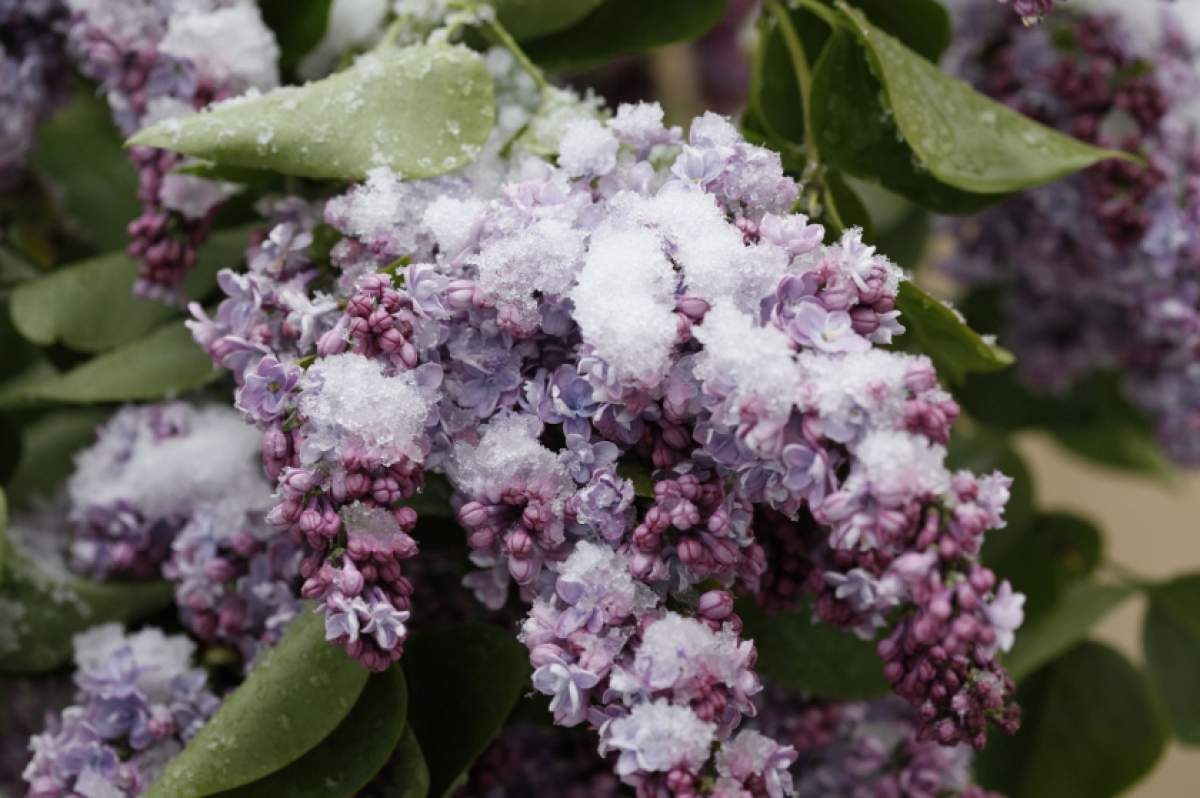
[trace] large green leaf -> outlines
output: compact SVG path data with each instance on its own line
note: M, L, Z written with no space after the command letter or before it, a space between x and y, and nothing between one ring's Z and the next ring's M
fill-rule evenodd
M95 441L96 427L108 417L109 411L101 408L65 408L50 411L35 418L24 419L21 428L21 454L16 470L6 487L13 507L24 507L34 496L49 496L73 471L73 453Z
M343 798L354 795L380 772L396 748L406 727L407 693L403 672L397 667L384 672L371 675L353 709L325 739L294 762L266 777L232 790L219 793L220 798L260 798L264 796L286 796L290 798Z
M971 329L961 315L950 307L927 294L911 281L904 281L900 286L896 304L908 334L913 336L918 349L931 357L940 374L955 382L961 382L967 373L999 371L1012 365L1014 359L1011 353L987 340Z
M474 761L498 732L529 682L528 654L512 634L498 627L484 624L468 624L415 635L407 645L403 663L410 688L409 721L425 757L430 776L429 796L441 798L450 794Z
M981 195L946 185L917 163L912 151L897 130L894 117L882 104L882 88L869 67L862 49L851 34L839 30L832 37L814 66L811 93L811 116L818 148L824 163L864 180L878 183L921 206L941 213L958 214L973 213L1001 199L1000 195Z
M137 175L127 153L122 149L120 137L107 106L91 87L80 87L69 102L40 128L37 146L31 156L31 162L37 172L46 177L55 196L78 233L100 251L120 250L128 241L126 226L142 211L137 196Z
M428 798L430 785L430 773L418 740L410 724L404 730L392 759L387 765L381 775L385 787L379 791L390 798Z
M352 67L327 78L299 87L280 88L261 96L217 104L207 111L179 120L167 120L137 133L128 143L133 146L154 146L181 152L221 164L269 170L312 178L361 179L373 167L386 167L406 178L430 177L457 169L475 158L492 127L494 116L493 83L481 56L462 46L419 45L410 47L381 49L360 57Z
M1089 576L1101 561L1103 546L1102 535L1095 525L1081 517L1065 513L1043 513L1033 517L1032 522L1018 528L1011 524L1006 529L989 533L983 549L983 561L1002 578L1008 579L1017 591L1027 596L1024 607L1026 627L1033 627L1052 609L1069 585Z
M648 3L643 0L606 0L597 9L575 25L561 32L531 40L525 44L525 50L531 58L548 69L555 71L579 69L598 64L618 56L647 50L677 41L695 39L716 25L724 14L728 0L656 0Z
M280 48L279 66L283 69L290 69L296 66L305 55L319 44L326 31L333 0L308 0L298 3L293 0L259 0L259 5L264 21L273 31Z
M29 673L53 669L69 659L72 649L72 636L93 625L112 621L124 623L143 617L169 605L173 596L172 586L165 582L92 582L65 572L53 571L36 562L7 542L3 542L4 556L0 557L0 655L0 674Z
M758 653L757 668L760 673L787 687L831 699L862 699L876 697L887 693L888 685L883 676L883 667L871 643L860 639L848 632L814 622L807 607L797 611L766 614L750 601L739 602L737 611L744 623L744 636L754 641Z
M1143 630L1144 651L1151 682L1161 699L1176 736L1183 742L1193 745L1200 745L1200 574L1190 574L1151 589Z
M178 756L171 760L161 778L150 787L145 798L199 798L246 785L284 768L318 746L350 714L367 682L368 673L362 665L325 640L323 616L306 610L293 622L277 645L265 653L243 683L226 697L220 708Z
M499 21L515 39L522 41L558 32L582 20L606 0L493 0L493 4Z
M1005 663L1012 677L1019 681L1079 642L1087 638L1093 626L1102 618L1134 593L1134 588L1122 585L1082 583L1065 590L1058 603L1037 622L1018 630L1015 647L1005 659Z
M58 342L82 352L101 352L139 338L178 314L178 310L159 302L142 299L132 294L138 264L119 251L64 267L42 278L24 283L13 292L12 315L17 329L28 339L43 346ZM203 297L214 285L219 268L235 266L240 262L250 229L242 227L216 233L201 249L197 265L184 282L188 296Z
M890 110L905 141L932 176L946 184L972 193L1003 194L1051 182L1105 159L1130 157L1123 153L1095 148L1037 123L1015 111L976 92L964 82L950 77L846 3L838 4L844 18L868 54L875 74L881 80Z
M1120 793L1150 771L1164 749L1164 733L1142 674L1117 651L1097 643L1083 643L1035 674L1018 692L1017 699L1023 709L1022 729L1012 738L993 733L984 752L976 758L976 774L983 785L1013 798L1110 798Z
M67 372L9 387L0 393L0 407L40 403L69 403L80 404L158 399L198 388L218 378L222 373L214 369L206 353L196 345L182 322L173 322L159 328L145 337L102 354Z

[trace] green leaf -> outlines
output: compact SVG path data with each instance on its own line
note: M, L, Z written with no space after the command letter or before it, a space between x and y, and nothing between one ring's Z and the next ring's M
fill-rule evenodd
M418 740L410 724L404 730L395 753L381 775L385 786L381 792L391 798L428 798L430 785L430 773Z
M1009 500L1005 509L1006 526L1004 530L989 534L988 540L997 539L1006 540L1013 530L1022 530L1034 520L1036 499L1032 476L1024 460L1011 445L1008 439L990 430L979 428L964 428L960 425L955 428L948 445L947 464L952 469L966 469L981 475L999 470L1013 479Z
M901 322L914 338L918 349L931 357L940 374L955 382L961 382L968 373L999 371L1013 364L1014 358L1010 352L986 340L968 326L965 320L953 309L927 294L909 280L901 283L896 304L901 313Z
M246 785L282 769L319 745L350 714L367 682L368 672L341 649L326 642L323 617L306 609L290 626L279 643L266 652L241 685L226 697L220 708L180 754L171 760L161 778L145 793L146 798L199 798Z
M173 597L172 584L165 582L92 582L65 572L52 571L33 561L20 550L4 541L3 569L0 573L0 626L12 634L0 639L0 673L6 674L39 672L57 667L71 657L73 635L93 625L108 622L130 622L170 605Z
M935 64L952 41L952 26L950 14L938 0L906 0L902 4L891 0L848 0L849 5L859 8L875 26L889 33L920 56Z
M232 790L218 793L219 798L259 798L263 796L286 796L290 798L341 798L354 795L377 775L391 757L406 727L407 693L403 672L397 667L371 675L352 710L326 738L294 762L266 777Z
M1151 770L1164 748L1164 733L1142 674L1117 651L1090 641L1079 645L1037 673L1018 691L1017 699L1023 709L1022 729L1012 738L993 733L985 750L976 759L976 773L982 785L1013 798L1109 798L1122 792Z
M101 352L138 339L178 314L178 310L162 303L136 297L131 293L138 265L122 253L112 253L61 268L42 278L24 283L13 292L12 315L17 329L28 339L40 345L59 343L82 352ZM216 272L223 267L235 266L242 258L250 228L243 227L216 233L201 249L197 265L188 276L185 286L187 295L202 297L216 285Z
M156 399L177 394L203 386L222 375L212 365L206 353L196 345L182 322L173 322L163 326L146 336L96 357L67 372L10 387L0 393L0 407L39 403L82 404Z
M499 21L512 36L520 42L560 31L583 20L606 0L494 0L493 4Z
M824 176L822 201L825 205L820 221L826 226L826 239L833 240L840 236L843 231L852 227L862 228L864 239L870 241L875 235L869 212L859 196L840 175L830 172Z
M109 415L107 410L96 408L69 408L50 411L36 418L25 420L21 427L22 444L20 461L7 487L13 506L24 507L34 496L47 496L70 475L74 467L72 458L75 452L93 442L96 436L96 429Z
M1095 148L1041 125L1015 111L976 92L964 82L950 77L843 2L838 8L863 47L867 50L874 72L882 82L890 110L905 141L934 178L965 191L987 194L1002 194L1042 185L1109 158L1131 159L1127 154Z
M6 534L8 522L8 506L5 491L0 487L0 588L4 585L5 568L8 560L8 546Z
M1192 745L1200 745L1200 574L1190 574L1152 588L1149 592L1149 603L1143 625L1143 644L1150 681L1161 699L1176 736L1183 742Z
M1037 622L1018 631L1015 646L1005 660L1010 676L1019 681L1087 637L1092 627L1102 618L1134 593L1134 588L1122 585L1083 583L1067 589L1057 604Z
M142 210L137 198L138 178L128 154L122 149L120 137L112 119L110 110L90 86L80 86L70 101L41 127L36 148L30 158L35 170L46 177L69 219L82 237L101 251L122 249L128 241L126 227Z
M327 78L303 86L278 89L256 98L217 104L212 109L181 120L167 120L139 132L127 143L131 146L152 146L173 150L221 164L260 169L313 178L362 179L372 167L386 167L406 178L430 177L457 169L474 160L492 127L494 117L493 82L481 56L462 46L419 45L405 48L384 48L359 58L352 67Z
M723 17L728 0L658 0L648 3L643 0L607 0L577 24L566 30L526 42L524 49L532 59L551 71L576 70L595 65L619 56L644 51L677 41L696 39L716 25Z
M811 113L816 141L823 160L829 165L861 179L877 183L925 208L947 214L971 214L1001 199L999 195L983 195L960 190L944 184L919 164L897 129L894 116L882 105L882 87L871 71L862 49L851 35L837 30L814 65L811 92Z
M486 624L467 624L415 635L407 645L403 663L410 688L409 722L418 740L430 773L430 796L438 798L449 795L456 783L499 731L529 682L528 652L504 629Z
M1103 545L1101 533L1092 523L1081 517L1065 513L1043 513L1034 517L1031 523L1020 526L1009 524L1007 528L989 534L982 551L983 561L1001 577L1009 580L1016 590L1027 596L1024 607L1026 627L1034 627L1055 605L1065 589L1092 574L1101 560Z
M848 632L813 622L808 607L803 607L797 611L766 614L751 601L740 601L736 610L744 623L744 637L754 641L758 653L757 668L760 673L787 687L831 699L866 699L886 694L889 686L883 676L883 667L871 643L860 639Z
M310 0L298 3L293 0L259 0L259 6L265 23L274 33L280 48L279 66L286 70L295 67L303 57L319 44L326 32L333 0Z

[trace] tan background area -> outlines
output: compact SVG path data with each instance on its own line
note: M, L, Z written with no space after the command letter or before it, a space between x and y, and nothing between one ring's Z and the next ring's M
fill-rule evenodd
M1143 576L1161 579L1182 572L1200 570L1200 475L1180 479L1177 484L1167 485L1132 478L1079 461L1044 439L1033 435L1022 438L1018 446L1028 461L1035 482L1039 509L1072 510L1091 517L1105 532L1109 558ZM1200 795L1200 749L1172 745L1149 777L1125 794L1129 798L1183 798ZM1125 603L1102 624L1095 636L1121 649L1135 661L1141 662L1141 622L1144 604L1139 600Z

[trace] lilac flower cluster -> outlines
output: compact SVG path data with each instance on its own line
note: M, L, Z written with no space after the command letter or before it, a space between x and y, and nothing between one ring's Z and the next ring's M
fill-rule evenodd
M51 511L66 518L20 519L14 525L42 531L40 536L69 551L69 560L62 568L96 579L168 577L176 586L176 598L185 625L201 641L235 645L248 663L262 644L277 640L284 624L299 612L296 579L299 549L263 522L271 493L257 462L258 438L232 410L172 403L123 408L98 430L96 443L79 453L62 502L54 502ZM37 538L39 534L20 533L23 539Z
M160 775L167 762L193 736L216 709L220 701L207 688L205 670L191 667L195 645L185 637L164 635L159 629L148 628L129 635L116 623L94 627L74 638L76 700L29 742L33 756L22 775L29 785L29 798L67 798L71 796L136 796Z
M1054 10L1056 0L998 0L1006 4L1011 2L1013 9L1025 25L1032 25L1040 21L1045 15L1049 14Z
M0 0L0 190L10 190L20 176L25 158L33 146L37 127L64 97L69 84L69 71L65 54L66 7L61 0Z
M66 0L72 15L67 41L82 73L101 84L121 133L129 135L148 124L193 113L211 102L252 89L266 90L278 84L278 47L271 31L264 25L256 4L248 0ZM141 295L176 301L181 280L196 261L198 246L205 240L218 207L228 194L224 184L172 171L183 162L171 152L135 147L130 153L139 173L139 197L146 210L129 224L129 255L142 263L135 288Z
M893 698L871 702L831 703L804 699L774 686L767 690L758 725L773 736L790 744L799 753L793 769L797 798L822 798L835 795L850 798L999 798L971 783L970 770L972 751L968 746L946 747L919 738L910 708Z
M1061 392L1094 370L1119 370L1126 396L1155 422L1164 450L1182 465L1200 464L1200 380L1196 357L1200 332L1200 130L1189 115L1189 105L1200 93L1193 50L1167 16L1158 42L1141 42L1119 17L1107 14L1063 14L1042 29L1018 33L1004 15L991 15L974 3L960 9L967 34L958 45L958 70L983 91L1044 122L1090 142L1137 153L1147 165L1112 160L1052 185L1017 197L955 228L960 248L948 268L969 285L1001 285L1007 317L1001 340L1017 353L1020 378L1036 389Z
M895 299L902 273L852 231L826 246L822 228L789 211L799 192L774 153L748 144L728 121L711 113L694 121L687 139L652 105L624 106L608 119L580 106L557 140L556 166L515 146L509 156L444 178L406 183L382 169L325 206L325 221L346 236L331 251L331 269L303 258L273 273L254 255L248 275L221 274L227 297L211 320L196 307L195 338L238 380L238 407L264 431L263 457L278 486L271 519L306 547L304 595L319 601L328 638L374 669L399 657L414 591L399 564L416 554L414 501L428 474L445 474L455 492L451 502L479 569L464 580L486 605L501 606L513 592L532 605L520 634L558 724L594 727L620 778L643 795L780 798L791 793L792 749L738 725L755 711L754 647L741 637L731 591L757 592L768 566L755 521L767 512L819 520L824 549L817 555L830 620L872 632L894 613L902 618L881 647L890 679L920 712L921 734L947 744L982 743L987 718L1012 727L1011 686L994 657L1020 619L1020 600L975 563L983 532L1001 526L1008 478L947 472L944 445L958 408L938 384L929 359L880 349L902 331ZM276 227L265 241L292 240L293 231ZM646 475L640 498L630 474Z

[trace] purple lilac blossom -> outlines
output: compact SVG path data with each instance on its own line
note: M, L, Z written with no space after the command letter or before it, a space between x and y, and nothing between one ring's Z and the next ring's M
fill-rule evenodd
M776 738L790 744L798 754L792 768L797 798L823 798L834 795L855 798L999 798L994 794L972 784L970 768L974 751L968 746L945 747L919 737L912 710L893 697L869 702L832 703L805 698L773 685L766 690L756 726Z
M50 719L71 703L73 691L70 679L64 675L55 673L33 677L0 677L0 695L4 695L4 701L0 703L0 795L15 796L25 793L27 786L21 775L29 759L28 743L31 737L44 729Z
M252 89L265 90L278 84L278 48L273 34L264 24L256 4L247 0L162 0L66 0L72 16L67 37L72 55L82 73L101 85L120 131L128 137L147 124L191 114L211 103ZM217 211L227 193L224 184L173 171L185 161L174 153L148 148L133 148L130 155L139 173L139 198L145 207L141 216L130 222L128 254L141 263L135 289L139 294L169 301L179 301L182 281L196 261L198 249L207 237Z
M1032 25L1038 22L1046 15L1051 13L1055 7L1056 0L999 0L999 2L1012 5L1013 9L1025 25Z
M10 190L20 178L25 159L33 146L38 125L50 114L65 97L70 84L70 74L65 52L66 7L62 0L0 0L0 190Z
M1140 38L1126 19L1112 13L1062 13L1037 30L1021 31L1006 15L992 13L988 3L963 4L964 34L953 57L958 72L986 93L1043 122L1092 143L1138 154L1147 164L1111 160L1055 184L1023 194L953 228L960 247L946 268L968 286L999 286L1006 318L1000 340L1017 354L1019 378L1044 393L1063 393L1093 371L1115 371L1121 376L1124 394L1153 421L1166 453L1181 465L1200 465L1200 380L1196 357L1200 323L1200 133L1189 108L1200 94L1194 51L1164 6L1161 31L1153 43Z
M531 606L519 632L556 722L593 728L621 780L643 795L781 798L792 793L793 748L739 727L756 712L755 651L733 609L733 592L755 594L769 572L762 519L809 520L819 540L809 563L825 619L869 636L888 628L879 649L896 690L921 712L917 734L940 743L983 745L989 720L1013 729L1012 686L995 656L1021 618L1019 600L976 561L984 532L1002 526L1009 479L947 471L944 446L958 412L927 358L881 349L904 331L895 303L902 272L852 230L826 246L823 229L789 210L800 192L774 153L747 143L727 120L711 113L693 121L689 134L664 126L660 107L623 106L607 119L586 106L558 131L556 164L514 146L505 158L488 157L465 172L409 184L381 169L326 206L326 222L343 234L327 267L298 258L298 271L222 273L227 298L213 319L195 311L194 336L243 388L265 370L277 386L290 365L305 371L292 388L242 407L263 432L263 456L279 499L268 517L305 547L304 592L325 616L327 638L378 670L399 658L415 592L400 563L417 554L417 497L429 476L444 475L477 570L463 580L488 607L502 607L514 594ZM290 291L306 294L317 308L306 344L288 320ZM952 641L956 658L936 668L938 634Z
M105 624L75 636L74 649L76 693L74 703L50 721L43 732L30 739L31 758L23 773L30 798L69 798L76 795L136 796L158 777L166 760L182 748L219 706L219 700L207 688L205 670L191 667L195 645L185 637L164 635L159 629L149 628L128 635L119 624Z

